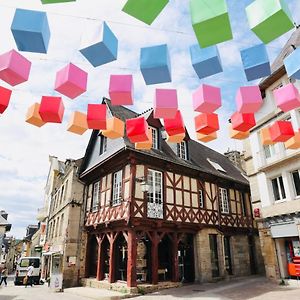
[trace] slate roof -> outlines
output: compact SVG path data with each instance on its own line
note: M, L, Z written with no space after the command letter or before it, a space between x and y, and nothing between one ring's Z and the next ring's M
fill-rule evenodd
M190 139L186 140L188 144L189 160L185 160L178 157L174 152L166 141L162 139L160 150L155 149L147 150L139 150L135 149L134 144L130 142L126 135L123 139L124 143L124 147L132 151L150 156L183 166L209 174L212 174L218 177L248 185L249 184L246 178L242 175L240 170L225 156L196 141ZM134 118L143 114L138 114L128 108L121 106L113 106L109 99L104 98L103 102L107 104L113 116L121 119L124 121L130 118ZM85 156L85 160L87 160L96 138L98 131L93 131ZM208 158L213 161L219 164L226 172L222 172L217 170L209 163ZM149 117L151 110L146 110L145 115ZM83 171L85 163L83 161L81 172Z
M0 215L0 226L4 226L6 227L6 231L9 231L10 230L12 225L8 223L8 221Z

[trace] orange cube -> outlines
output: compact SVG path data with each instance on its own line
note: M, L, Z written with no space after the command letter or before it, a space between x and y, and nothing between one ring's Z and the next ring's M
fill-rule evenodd
M173 135L171 136L167 134L167 138L166 141L170 143L180 143L184 140L185 136L185 133L181 133L179 134Z
M123 121L115 117L110 117L112 118L107 119L106 126L106 130L102 130L102 132L103 136L104 136L111 139L115 139L120 138L124 136L124 131L125 125Z
M206 134L198 133L197 131L196 136L197 134L197 140L204 142L209 142L216 139L217 137L217 132L214 132L210 134Z
M38 127L42 127L42 126L47 123L43 121L39 113L40 105L39 103L35 103L29 107L27 112L25 122L26 120L26 122Z
M265 127L260 130L260 134L262 145L271 145L275 143L272 141L269 129L269 127Z
M144 150L150 150L152 147L152 130L150 129L148 129L148 141L142 142L136 142L135 145L135 149Z
M288 140L284 143L286 148L289 149L299 149L300 147L300 132L295 132L295 135Z
M245 139L249 137L250 133L249 131L245 131L245 132L232 129L232 125L230 123L229 130L230 134L230 138L235 139L241 140Z
M81 135L86 132L86 131L88 128L87 119L87 115L81 112L75 111L71 116L67 129L67 131L80 135Z

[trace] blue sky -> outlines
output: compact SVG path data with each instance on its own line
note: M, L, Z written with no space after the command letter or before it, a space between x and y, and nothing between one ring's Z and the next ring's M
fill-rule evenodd
M78 0L74 2L60 4L42 5L40 0L0 0L0 53L4 53L16 47L10 28L15 8L33 9L47 11L51 33L51 38L47 55L24 52L22 54L32 61L32 69L28 82L13 87L13 94L10 105L0 119L0 209L5 209L9 214L9 220L13 225L11 233L19 238L24 236L26 226L37 222L35 218L37 209L43 205L43 192L49 167L48 156L54 155L61 159L82 157L88 142L90 131L81 136L74 135L66 131L66 126L71 113L76 110L85 111L88 103L98 103L104 96L108 96L109 74L134 74L135 105L131 108L140 112L152 106L154 92L156 87L177 88L180 108L190 135L194 136L193 118L196 114L192 111L191 98L192 93L202 82L222 87L223 107L218 110L222 127L217 141L209 143L208 146L220 152L225 152L228 148L241 150L242 146L239 142L229 139L227 131L227 121L235 109L235 94L238 87L247 84L240 60L239 50L260 43L258 39L249 29L244 9L252 0L227 1L234 39L218 45L223 66L224 72L202 80L198 79L191 65L189 54L189 46L196 43L190 20L188 0L171 0L159 17L149 26L125 14L121 10L126 0ZM33 102L39 102L42 95L59 95L54 89L55 73L69 62L74 63L89 73L88 91L74 100L63 97L66 110L63 124L47 124L41 128L36 128L24 122L27 109ZM87 29L95 27L105 20L119 40L118 60L94 69L78 51ZM172 70L172 83L150 86L146 86L139 70L139 52L141 47L162 44L167 43L170 51ZM292 31L267 45L268 53L272 62L290 35ZM286 0L295 22L300 23L300 5L298 0ZM5 82L0 82L4 86L8 86Z

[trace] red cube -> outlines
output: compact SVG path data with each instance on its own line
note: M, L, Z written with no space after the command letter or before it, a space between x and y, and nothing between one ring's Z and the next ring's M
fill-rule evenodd
M106 104L88 104L87 113L87 118L88 128L91 129L102 130L106 130L106 119L107 109Z
M126 121L126 129L127 135L129 139L132 143L143 142L148 141L149 139L148 125L146 119L143 117L136 117L138 118L128 119Z
M243 132L246 132L256 125L256 123L254 113L243 113L235 112L231 117L231 119L232 129L235 130Z
M291 138L295 135L292 125L292 123L288 121L277 121L272 125L270 126L269 130L272 142L285 142Z
M5 111L9 104L10 99L12 91L11 90L0 86L0 112L1 114Z
M185 127L182 116L180 111L178 110L176 113L174 118L170 119L164 119L164 125L165 129L169 136L177 135L180 134L185 133Z
M62 123L62 121L64 113L64 107L63 102L61 97L47 96L43 96L41 102L40 106L39 111L40 116L44 122L55 123Z
M214 113L202 113L195 117L195 126L196 132L208 135L209 134L210 134L219 130L219 124L218 115Z

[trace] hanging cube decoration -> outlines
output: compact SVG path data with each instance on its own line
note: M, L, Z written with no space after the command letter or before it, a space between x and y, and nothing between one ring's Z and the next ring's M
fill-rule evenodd
M293 20L292 20L290 12L286 3L284 0L256 0L246 7L246 12L250 28L257 36L262 42L266 44L279 37L293 28L294 28Z
M112 118L107 119L106 128L105 130L102 130L102 135L106 137L111 139L115 139L120 138L124 136L124 133L125 125L123 121L115 117L110 117Z
M284 64L288 77L295 79L300 80L300 48L297 48L283 60Z
M240 87L237 92L236 99L237 111L241 113L253 113L257 112L260 108L262 106L263 102L260 90L258 86L243 86L245 87Z
M174 118L178 110L178 105L177 90L175 89L156 89L155 94L153 109L154 109L154 118L167 118L171 119Z
M229 130L230 138L235 139L242 140L249 137L250 133L249 131L244 132L232 129L232 125L230 123Z
M0 114L2 114L7 108L8 107L12 92L11 90L4 87L0 86Z
M167 4L170 1L166 0L128 0L122 9L122 11L143 22L149 25L153 24L152 23L161 12Z
M77 0L41 0L42 4L48 4L59 3L74 2Z
M240 51L242 61L244 69L245 74L248 81L250 81L264 77L269 76L271 73L271 69L266 47L264 44L259 44Z
M90 129L101 130L105 130L107 121L106 122L107 109L106 104L88 104L87 111L87 118L88 128Z
M216 110L221 106L221 92L220 88L204 84L203 84L192 94L193 100L193 107L195 111L199 112L208 113L212 113Z
M300 107L300 95L298 89L291 83L290 83L286 85L273 91L274 98L277 105L282 111L286 112L297 108Z
M292 123L288 121L277 121L272 125L271 125L269 129L270 131L270 135L273 142L285 142L294 136L295 133L294 132L292 125Z
M56 77L55 86L55 90L64 95L72 99L76 98L77 97L86 91L87 85L87 80L88 74L84 71L78 67L71 63L69 63L69 64L59 71L57 72Z
M146 119L143 117L136 117L138 118L127 119L126 122L126 129L127 135L129 139L132 143L143 142L145 142L149 140L149 134L148 125Z
M262 144L263 145L271 145L275 143L272 141L270 132L269 127L265 127L260 130L260 136Z
M218 129L219 131L219 124L218 115L214 113L202 113L195 117L195 129L197 133L207 134L205 135L207 135L217 131Z
M135 149L144 150L150 150L152 147L152 130L150 129L148 129L148 140L143 142L136 142L135 145Z
M39 113L41 117L44 122L55 123L62 123L64 112L64 107L63 102L61 97L47 96L43 96L40 104Z
M171 136L181 134L185 134L185 128L182 116L180 111L178 110L175 115L175 117L170 119L168 118L164 119L164 124L165 130L169 136Z
M24 57L16 51L15 50L11 50L11 51L5 53L1 55L0 56L0 79L1 79L12 86L14 86L24 82L28 80L31 67L31 62Z
M162 83L171 82L171 70L169 54L167 44L162 44L164 45L160 45L148 47L141 48L140 57L140 69L146 84L148 85Z
M245 132L249 131L250 129L256 125L255 117L253 113L242 113L236 112L231 116L231 121L233 131L234 130Z
M40 104L39 103L35 103L29 107L26 114L26 119L24 120L28 123L38 127L42 127L42 126L47 123L43 121L39 113L40 108Z
M202 48L197 44L195 45L190 46L190 54L192 65L199 79L205 78L218 73L223 72L223 68L222 67L218 49L217 46L212 46L204 48Z
M300 147L300 132L295 132L295 135L289 139L285 142L285 147L288 149L299 149Z
M118 45L118 40L114 34L105 22L102 24L91 24L85 31L86 36L85 36L82 44L82 48L79 50L84 57L95 67L108 63L117 59Z
M47 53L50 36L50 31L46 12L21 9L17 8L15 13L11 27L12 33L19 51L33 52L36 53Z
M81 135L86 132L88 128L87 119L87 115L81 112L77 111L76 111L72 113L72 114L68 124L67 131L80 135Z
M177 135L171 135L171 136L166 133L167 135L167 139L165 140L169 143L180 143L184 140L185 136L185 133L175 134Z
M197 39L200 46L204 48L213 45L232 39L232 33L226 2L225 0L190 0L190 10L193 28Z
M133 103L133 76L131 75L111 75L110 77L109 90L109 94L112 105L132 105Z
M210 134L205 134L196 132L198 133L196 133L197 139L198 140L206 143L207 142L213 141L213 140L217 139L217 132L214 132Z

